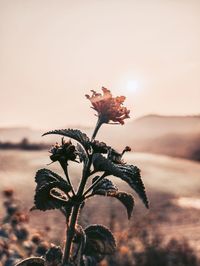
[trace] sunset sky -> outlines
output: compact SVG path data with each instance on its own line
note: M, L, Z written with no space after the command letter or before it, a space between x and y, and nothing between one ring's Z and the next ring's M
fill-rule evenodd
M81 124L90 125L95 119L89 107L89 102L83 96L92 89L99 90L104 86L110 89L114 95L127 95L127 105L131 110L131 114L133 118L152 113L171 115L200 114L200 0L194 0L78 0L0 0L0 127L9 126L29 126L35 128L49 128L75 124Z

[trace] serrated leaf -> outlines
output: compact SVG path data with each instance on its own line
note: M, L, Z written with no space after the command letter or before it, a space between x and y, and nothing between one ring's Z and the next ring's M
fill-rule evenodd
M109 179L105 178L104 178L94 187L92 193L95 195L99 195L113 197L117 199L126 207L128 216L128 219L130 219L133 210L134 204L134 199L132 195L125 192L119 192L118 189ZM93 182L95 182L98 177L99 176L97 176L93 178Z
M85 229L86 239L86 244L84 252L85 256L89 256L102 259L106 255L112 254L115 252L116 248L116 243L113 235L109 229L104 226L100 225L90 225Z
M45 260L39 257L31 257L33 258L29 258L22 261L16 264L15 266L44 266L45 264Z
M59 130L55 130L44 133L42 136L50 135L51 134L55 134L60 135L71 138L79 142L86 150L90 150L90 140L87 135L79 130L75 129L63 129Z
M104 171L106 175L113 175L120 178L129 184L130 187L135 190L147 208L149 207L148 200L146 194L144 185L142 181L140 173L140 169L135 166L126 164L124 165L119 164L115 164L111 161L100 154L94 154L93 157L93 161L94 169L97 171Z
M66 184L66 186L70 186L63 178L54 172L48 169L44 168L42 169L41 169L36 172L35 181L38 185L38 186L42 186L48 184L50 182L61 182L62 184Z
M122 174L120 170L116 167L116 165L99 153L97 153L93 155L93 164L95 171L104 171L108 174L106 175L114 175L116 176Z
M128 218L129 219L131 218L132 210L133 212L134 203L134 199L132 195L125 192L118 192L114 193L108 193L107 196L109 196L113 197L117 199L126 207Z
M66 207L69 204L67 195L65 194L67 193L71 190L71 186L61 177L55 173L47 169L40 169L36 174L35 180L37 184L36 189L34 200L35 205L37 209L45 211L46 210L54 209L58 209L62 207Z
M145 189L145 187L141 178L140 171L141 170L137 167L132 165L119 165L118 168L122 171L123 175L119 176L120 178L129 184L129 186L135 190L143 202L147 209L148 207L149 209L149 204Z

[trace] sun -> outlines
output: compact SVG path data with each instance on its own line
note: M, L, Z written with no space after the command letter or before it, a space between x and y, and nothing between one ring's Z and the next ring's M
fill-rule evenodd
M127 81L125 86L125 90L130 93L134 93L138 92L140 88L139 89L140 85L139 87L139 83L138 81L133 79L134 80L129 80Z

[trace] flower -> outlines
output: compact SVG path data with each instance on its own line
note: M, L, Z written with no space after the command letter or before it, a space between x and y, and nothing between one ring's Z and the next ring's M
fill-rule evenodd
M67 162L68 160L75 161L77 154L75 146L71 143L71 140L67 141L67 142L62 139L62 144L60 145L57 143L53 146L49 152L53 155L50 156L50 158L53 162L58 161L65 161Z
M109 123L109 121L112 121L123 125L124 123L124 119L130 118L129 117L130 110L123 106L123 104L125 100L125 96L121 96L113 97L110 91L106 88L102 87L103 95L93 90L91 90L92 94L92 96L86 95L85 94L86 98L90 100L92 105L92 108L97 111L99 119L101 120L101 123Z

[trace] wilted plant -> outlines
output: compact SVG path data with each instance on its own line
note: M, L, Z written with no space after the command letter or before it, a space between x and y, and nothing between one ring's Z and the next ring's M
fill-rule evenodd
M123 125L125 119L129 118L129 110L123 106L125 96L113 97L108 89L102 88L103 94L93 91L91 96L85 95L90 101L94 110L97 111L98 120L91 139L84 133L76 129L64 129L47 132L42 136L53 134L62 135L61 144L56 143L50 150L50 159L54 162L58 162L64 171L65 179L48 169L41 169L36 173L35 180L37 184L35 193L33 209L38 209L44 211L54 209L59 209L66 219L66 240L64 250L49 250L44 258L28 258L17 265L60 265L64 266L75 265L95 265L103 259L105 255L111 254L115 251L116 245L114 237L108 228L102 225L95 224L83 229L77 222L81 211L84 207L87 200L97 195L116 198L126 207L129 220L134 206L134 199L131 194L124 192L118 191L118 188L106 177L112 175L121 179L127 183L139 196L148 209L148 201L140 174L140 170L136 166L127 164L123 161L122 157L124 153L131 150L128 146L120 153L115 150L103 142L96 140L96 136L102 124L119 124ZM71 178L68 173L68 165L69 161L82 163L82 175L77 189L73 186ZM76 145L72 143L71 139L77 142ZM70 138L67 142L64 137ZM56 254L59 254L57 261Z

